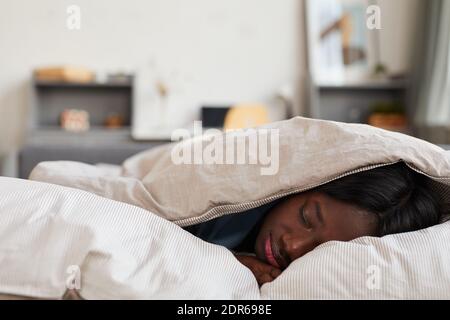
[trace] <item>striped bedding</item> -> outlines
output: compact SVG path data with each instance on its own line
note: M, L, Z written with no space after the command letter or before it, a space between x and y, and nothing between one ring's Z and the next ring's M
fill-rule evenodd
M69 286L78 285L82 298L174 299L450 299L450 252L447 247L450 240L450 223L443 223L425 230L377 238L364 237L350 242L328 242L295 261L274 281L259 288L250 271L239 263L229 251L222 247L206 243L185 232L180 227L212 219L225 214L234 214L280 197L306 189L352 171L404 161L411 168L429 177L429 186L450 206L450 157L446 151L425 141L367 126L301 118L296 118L264 127L279 131L279 171L273 176L261 176L260 167L252 165L175 165L171 159L172 144L145 152L128 159L114 175L91 165L69 162L50 162L37 165L30 177L34 182L0 177L0 293L44 298L61 297ZM196 149L205 139L193 139L184 143Z

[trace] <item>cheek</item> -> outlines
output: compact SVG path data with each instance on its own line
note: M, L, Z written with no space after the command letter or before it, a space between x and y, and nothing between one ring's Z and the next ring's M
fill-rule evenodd
M283 233L286 228L286 218L284 214L278 210L269 213L265 218L263 223L258 233L256 241L256 245L263 248L264 242L270 233L279 234Z
M260 233L264 233L267 234L271 232L276 232L283 228L285 224L285 220L282 215L273 215L268 217L267 217L264 222L260 231Z
M264 221L259 232L258 240L267 237L270 232L274 233L278 235L285 233L285 232L297 230L300 226L300 223L298 210L299 204L295 203L287 202L279 205L273 209L265 216Z

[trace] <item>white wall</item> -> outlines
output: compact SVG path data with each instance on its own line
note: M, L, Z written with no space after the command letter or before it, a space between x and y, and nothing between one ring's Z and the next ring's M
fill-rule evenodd
M421 35L417 27L418 15L422 13L423 7L423 2L428 0L377 0L381 9L382 19L382 30L380 31L381 53L381 61L386 64L390 72L395 73L407 72L412 68L413 59L414 41Z
M102 72L126 70L145 71L157 78L167 79L176 93L170 119L175 126L183 125L196 117L199 104L218 103L231 103L239 101L258 101L272 105L274 92L288 82L303 79L304 73L303 23L302 0L80 0L0 0L0 161L6 150L17 149L22 139L28 101L27 87L33 67L66 63L83 65ZM382 57L392 71L408 70L411 64L410 53L415 34L414 24L419 0L379 0L383 13ZM66 28L66 7L71 4L80 5L82 12L82 30L72 32ZM149 82L149 91L154 89Z
M299 0L119 0L62 0L0 0L0 151L16 146L21 141L24 113L28 102L27 86L33 67L66 63L90 67L97 71L144 70L168 81L179 98L173 106L171 122L176 125L182 125L197 117L198 105L204 103L231 103L239 101L258 101L269 104L276 90L287 82L293 81L299 72L299 25L301 10ZM81 31L71 31L66 28L66 7L71 4L80 5L82 14ZM149 82L149 90L153 90L153 84Z

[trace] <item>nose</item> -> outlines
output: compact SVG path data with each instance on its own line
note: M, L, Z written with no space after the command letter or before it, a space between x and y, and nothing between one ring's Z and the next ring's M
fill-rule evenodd
M285 232L281 237L281 242L282 248L285 254L289 257L290 261L292 261L304 255L315 248L315 244L311 236L297 234L290 232Z

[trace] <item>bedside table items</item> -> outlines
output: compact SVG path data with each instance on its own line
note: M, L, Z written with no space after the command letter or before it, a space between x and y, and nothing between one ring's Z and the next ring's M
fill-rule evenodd
M160 98L163 99L167 98L168 94L168 88L166 84L162 81L157 81L156 84L156 90Z
M78 109L67 109L62 112L60 116L60 120L61 128L67 131L76 132L84 132L88 131L90 127L89 118L89 114L87 111Z
M160 144L170 142L170 134L168 140L142 143L137 143L131 139L131 122L133 109L132 105L134 88L134 81L122 81L123 77L116 82L109 81L108 71L98 70L95 80L88 82L73 82L48 80L40 77L36 73L31 75L27 135L24 139L23 147L19 152L18 168L20 177L27 178L32 169L41 161L60 160L80 161L94 164L99 162L119 164L132 155ZM57 79L73 79L73 77L63 77Z
M34 70L34 75L35 79L39 81L58 82L88 83L94 81L96 75L92 71L86 68L81 67L65 66L56 66L54 67L50 67L38 68Z
M237 104L230 109L227 113L225 117L224 124L224 130L232 130L237 129L250 128L265 124L269 122L269 117L267 108L265 106L258 104Z
M397 114L389 114L375 113L369 116L369 124L376 127L385 128L398 128L402 129L406 128L407 120L406 122L406 117L405 115Z
M112 81L106 77L106 73L99 72L93 81L83 83L79 77L77 82L59 80L55 81L46 81L36 72L32 80L30 123L31 129L36 131L40 130L57 129L80 132L95 128L94 132L107 131L112 128L118 128L130 131L131 127L133 82L130 75L121 75Z
M375 66L373 72L373 77L378 78L386 78L388 73L388 69L386 65L380 62L378 62Z
M91 126L90 125L89 114L87 111L79 109L67 109L62 112L60 116L60 120L61 128L67 131L76 132L85 132L89 130ZM124 127L124 117L119 114L111 114L105 117L104 126L107 129L118 129Z
M84 132L90 129L89 113L87 111L78 109L67 109L62 112L60 116L60 120L61 128L67 131L76 132ZM107 129L116 129L124 127L124 117L119 114L111 114L105 117L104 126Z
M124 117L119 114L110 114L112 115L108 115L105 120L105 127L109 129L113 129L122 128L124 125Z
M266 106L258 104L237 104L233 106L203 106L201 109L201 115L202 125L204 129L213 128L222 130L232 130L246 128L250 128L268 123L269 119L268 111Z
M128 73L122 72L118 72L114 73L109 73L106 78L106 81L110 83L131 83L133 80L133 75Z
M265 124L269 122L269 117L267 107L260 104L246 104L243 103L232 106L203 106L201 109L201 119L203 128L214 128L226 130L232 130L246 128L250 128Z
M397 102L380 102L373 105L371 114L368 119L368 124L373 126L395 131L406 132L408 129L407 117L405 113L404 108L402 104Z
M203 128L212 128L223 129L225 118L227 114L231 107L229 106L202 106L201 111L200 120L201 118Z
M157 96L158 97L156 101L158 113L158 120L159 120L156 126L156 128L166 129L168 124L167 122L168 106L169 92L170 92L168 84L164 81L158 79L155 83L155 89Z
M185 114L190 109L201 105L202 101L198 100L196 88L197 82L196 70L189 68L180 68L179 63L171 64L167 64L168 61L162 57L157 57L151 54L146 61L142 61L139 65L134 64L133 69L135 71L133 97L133 108L132 137L136 140L154 140L162 137L166 137L170 138L173 131L185 125L183 118L187 117Z

